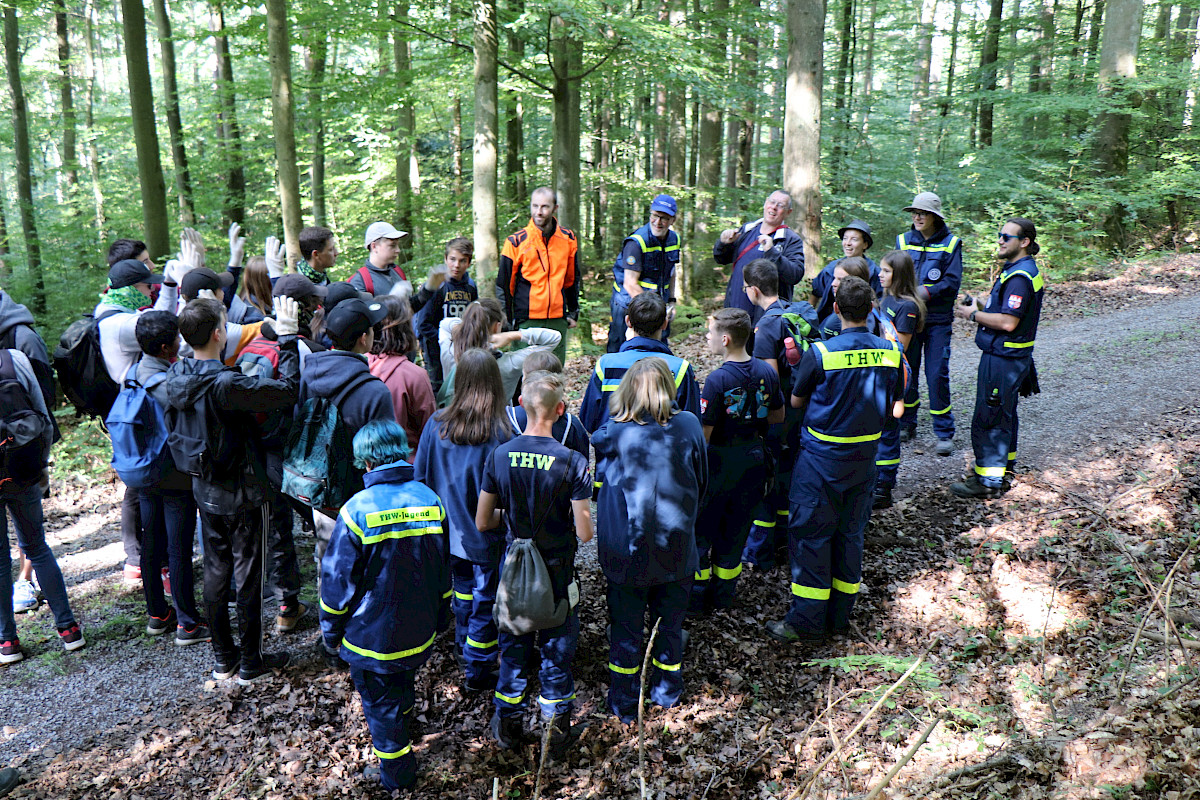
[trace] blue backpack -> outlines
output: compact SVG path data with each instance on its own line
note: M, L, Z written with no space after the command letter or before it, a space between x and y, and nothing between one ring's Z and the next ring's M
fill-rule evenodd
M110 433L113 453L111 463L121 479L129 488L142 488L158 484L174 464L168 444L168 429L162 408L149 391L166 380L166 373L159 373L151 377L144 386L133 379L126 379L106 419L106 424Z

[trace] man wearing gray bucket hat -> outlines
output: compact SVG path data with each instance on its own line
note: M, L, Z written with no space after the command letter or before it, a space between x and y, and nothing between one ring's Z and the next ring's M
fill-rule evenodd
M879 266L875 261L864 254L874 244L869 224L862 220L855 219L838 230L838 236L841 241L844 258L861 257L865 259L870 269L870 284L877 297L883 295L879 277ZM833 296L832 287L835 269L843 259L839 258L828 264L813 278L810 302L817 311L819 320L823 320L833 312Z
M926 304L925 329L915 334L907 352L913 376L905 397L905 413L902 423L902 440L909 441L915 436L917 410L920 404L916 381L923 358L933 427L937 441L936 452L940 457L953 454L954 421L950 394L949 371L950 348L954 305L962 280L962 248L960 239L947 228L940 197L932 192L921 192L904 211L912 214L912 228L897 237L897 248L908 252L914 263L919 293Z

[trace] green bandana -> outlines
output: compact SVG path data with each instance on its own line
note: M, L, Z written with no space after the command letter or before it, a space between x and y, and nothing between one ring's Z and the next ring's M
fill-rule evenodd
M305 261L302 259L297 262L296 266L298 272L306 277L316 285L327 285L329 281L327 274L314 269Z
M99 295L100 299L103 304L125 308L135 312L148 303L148 298L133 285L115 289L111 288L105 293Z

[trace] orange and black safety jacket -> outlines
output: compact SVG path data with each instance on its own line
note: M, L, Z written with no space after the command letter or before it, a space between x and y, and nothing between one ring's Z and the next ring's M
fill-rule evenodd
M506 238L501 253L496 284L497 297L504 303L508 320L515 325L526 320L577 319L582 278L578 252L578 242L574 233L555 222L555 230L546 238L531 219L526 227Z

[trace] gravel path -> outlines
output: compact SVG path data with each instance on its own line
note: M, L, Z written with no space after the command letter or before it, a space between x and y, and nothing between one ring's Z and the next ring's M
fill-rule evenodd
M30 759L30 767L72 747L84 746L119 723L148 714L162 720L178 705L204 696L212 662L209 646L175 647L172 637L146 637L142 596L120 587L117 494L112 486L84 490L64 488L47 506L48 537L63 567L74 607L85 626L88 647L72 655L62 653L46 606L19 619L27 660L0 670L0 765ZM1038 470L1085 458L1101 439L1128 432L1200 395L1200 370L1191 363L1200 343L1200 295L1166 297L1151 307L1048 322L1041 327L1035 356L1041 376L1042 395L1021 401L1021 467ZM896 497L903 499L915 489L943 485L957 479L970 463L969 429L978 353L966 324L956 331L951 368L959 450L950 459L933 456L928 413L921 414L919 440L905 449ZM310 613L298 632L283 638L269 632L268 650L284 646L308 661L317 641L315 614ZM297 537L301 554L312 552L312 537ZM594 563L594 544L583 548L581 564Z

